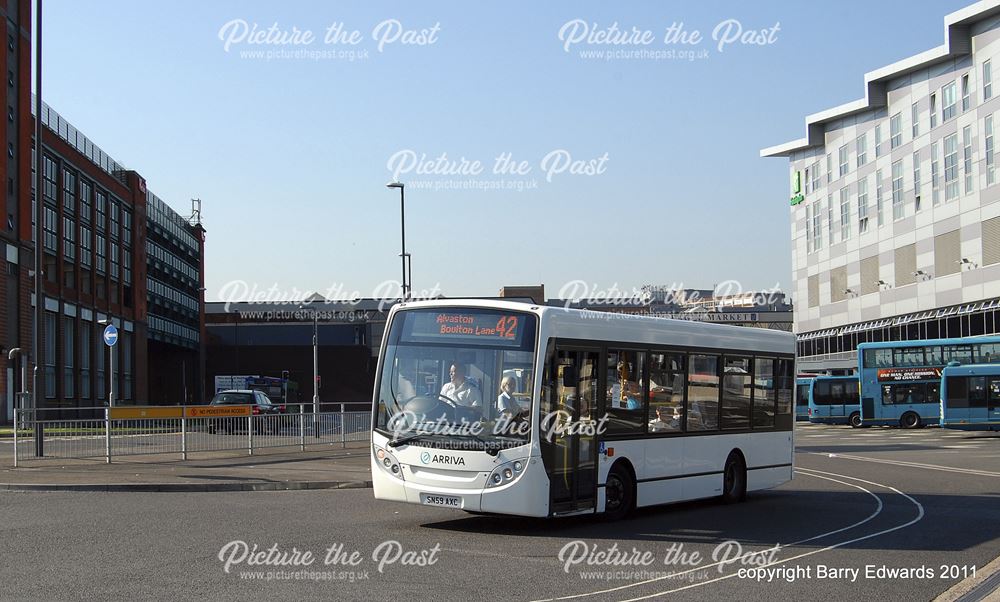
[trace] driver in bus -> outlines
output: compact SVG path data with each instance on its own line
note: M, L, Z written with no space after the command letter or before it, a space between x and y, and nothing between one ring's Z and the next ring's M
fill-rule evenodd
M478 408L482 406L482 398L479 388L466 378L466 370L464 365L456 362L451 365L450 370L450 382L446 383L442 388L440 394L455 402L458 405Z

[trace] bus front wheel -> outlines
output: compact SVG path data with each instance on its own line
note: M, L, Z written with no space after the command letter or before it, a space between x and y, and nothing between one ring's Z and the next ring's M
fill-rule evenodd
M635 504L634 493L635 489L632 476L627 468L620 462L614 465L608 475L605 487L605 504L604 519L611 521L619 520L626 517L632 510Z
M724 469L724 478L722 498L725 504L730 504L745 501L747 492L747 471L741 456L735 451L729 455L726 461Z
M921 422L920 418L916 413L912 412L906 412L900 419L900 427L907 429L913 429L917 428L921 426Z
M859 412L855 412L850 415L849 419L849 423L852 428L860 428L863 423L861 416Z

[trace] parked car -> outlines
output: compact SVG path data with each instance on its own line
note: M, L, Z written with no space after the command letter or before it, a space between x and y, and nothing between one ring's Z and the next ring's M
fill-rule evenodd
M285 413L287 408L283 405L278 405L271 402L267 395L260 391L250 390L233 390L219 391L209 404L213 406L235 405L244 406L251 406L251 412L253 416L264 415L276 415ZM235 418L212 418L209 427L209 432L213 433L219 429L231 434L246 424L245 418L233 417ZM254 432L260 432L267 423L261 422Z

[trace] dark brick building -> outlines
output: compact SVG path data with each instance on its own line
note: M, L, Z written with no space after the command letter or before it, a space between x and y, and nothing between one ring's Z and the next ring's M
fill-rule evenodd
M204 229L177 214L147 189L143 176L119 164L53 110L43 105L41 118L43 126L42 209L43 288L41 334L44 360L38 371L38 385L44 407L83 407L101 405L107 399L109 350L102 341L103 321L114 323L120 332L115 361L116 397L122 403L181 402L184 392L184 370L188 370L190 400L200 400L202 365ZM8 67L6 120L0 120L0 133L9 145L0 162L7 177L6 218L0 231L0 263L4 276L0 292L0 345L4 367L0 372L0 421L11 421L15 394L21 387L19 367L7 360L7 350L17 347L31 351L34 298L34 107L31 92L31 17L29 0L8 0L1 9L9 34L2 53ZM175 378L170 368L180 365Z

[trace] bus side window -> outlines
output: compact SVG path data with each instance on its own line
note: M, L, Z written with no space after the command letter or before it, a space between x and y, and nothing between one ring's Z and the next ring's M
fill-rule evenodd
M986 408L986 381L985 377L972 377L968 379L968 396L970 408Z
M949 376L947 380L947 394L948 392L947 404L949 408L969 408L968 397L968 380L966 377L954 376Z

